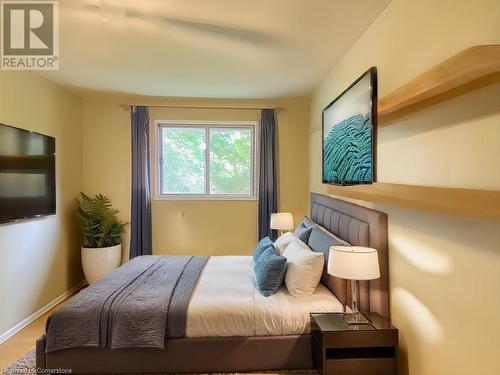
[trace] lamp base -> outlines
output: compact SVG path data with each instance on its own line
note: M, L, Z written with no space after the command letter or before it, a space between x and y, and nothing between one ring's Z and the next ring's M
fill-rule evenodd
M343 313L342 316L343 320L350 325L365 325L370 324L370 322L362 313L358 312L354 313Z

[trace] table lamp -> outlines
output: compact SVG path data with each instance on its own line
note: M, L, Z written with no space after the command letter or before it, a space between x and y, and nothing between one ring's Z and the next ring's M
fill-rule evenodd
M280 235L283 234L284 229L285 230L289 230L293 229L293 217L291 213L272 213L271 215L270 224L270 228L275 230L279 230L280 231Z
M369 247L351 246L330 246L328 266L328 273L333 276L351 281L352 313L344 313L344 318L348 324L367 324L370 322L358 311L358 280L372 280L380 277L380 273L377 250Z

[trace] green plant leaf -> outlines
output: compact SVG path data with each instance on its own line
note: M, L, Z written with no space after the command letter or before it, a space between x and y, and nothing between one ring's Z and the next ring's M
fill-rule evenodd
M80 220L84 247L95 248L114 246L120 244L124 234L126 223L121 221L118 216L119 210L112 207L111 200L102 194L98 194L93 198L81 192L80 196L77 200L77 210Z

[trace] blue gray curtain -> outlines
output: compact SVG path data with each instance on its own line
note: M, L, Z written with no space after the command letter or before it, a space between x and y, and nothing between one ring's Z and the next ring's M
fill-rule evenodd
M131 213L130 259L140 255L152 255L151 200L150 184L149 173L149 117L148 108L143 106L132 106L131 111L132 170L132 190Z
M263 109L261 113L260 126L260 152L259 197L258 223L259 231L259 240L269 235L272 239L276 239L277 231L270 229L270 220L271 214L277 212L278 208L277 195L277 190L276 147L276 130L275 113L274 109Z

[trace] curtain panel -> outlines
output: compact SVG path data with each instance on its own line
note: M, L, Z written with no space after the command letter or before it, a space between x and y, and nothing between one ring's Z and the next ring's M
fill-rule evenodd
M270 228L270 222L271 214L278 212L277 190L278 192L277 179L276 152L276 128L275 113L274 109L263 109L261 113L260 124L260 152L259 185L258 220L258 231L259 239L269 236L274 240L277 236L277 231Z
M130 259L142 255L152 255L152 249L151 201L150 181L149 144L149 115L148 108L143 106L132 106L131 111L132 171L132 188L131 211Z

